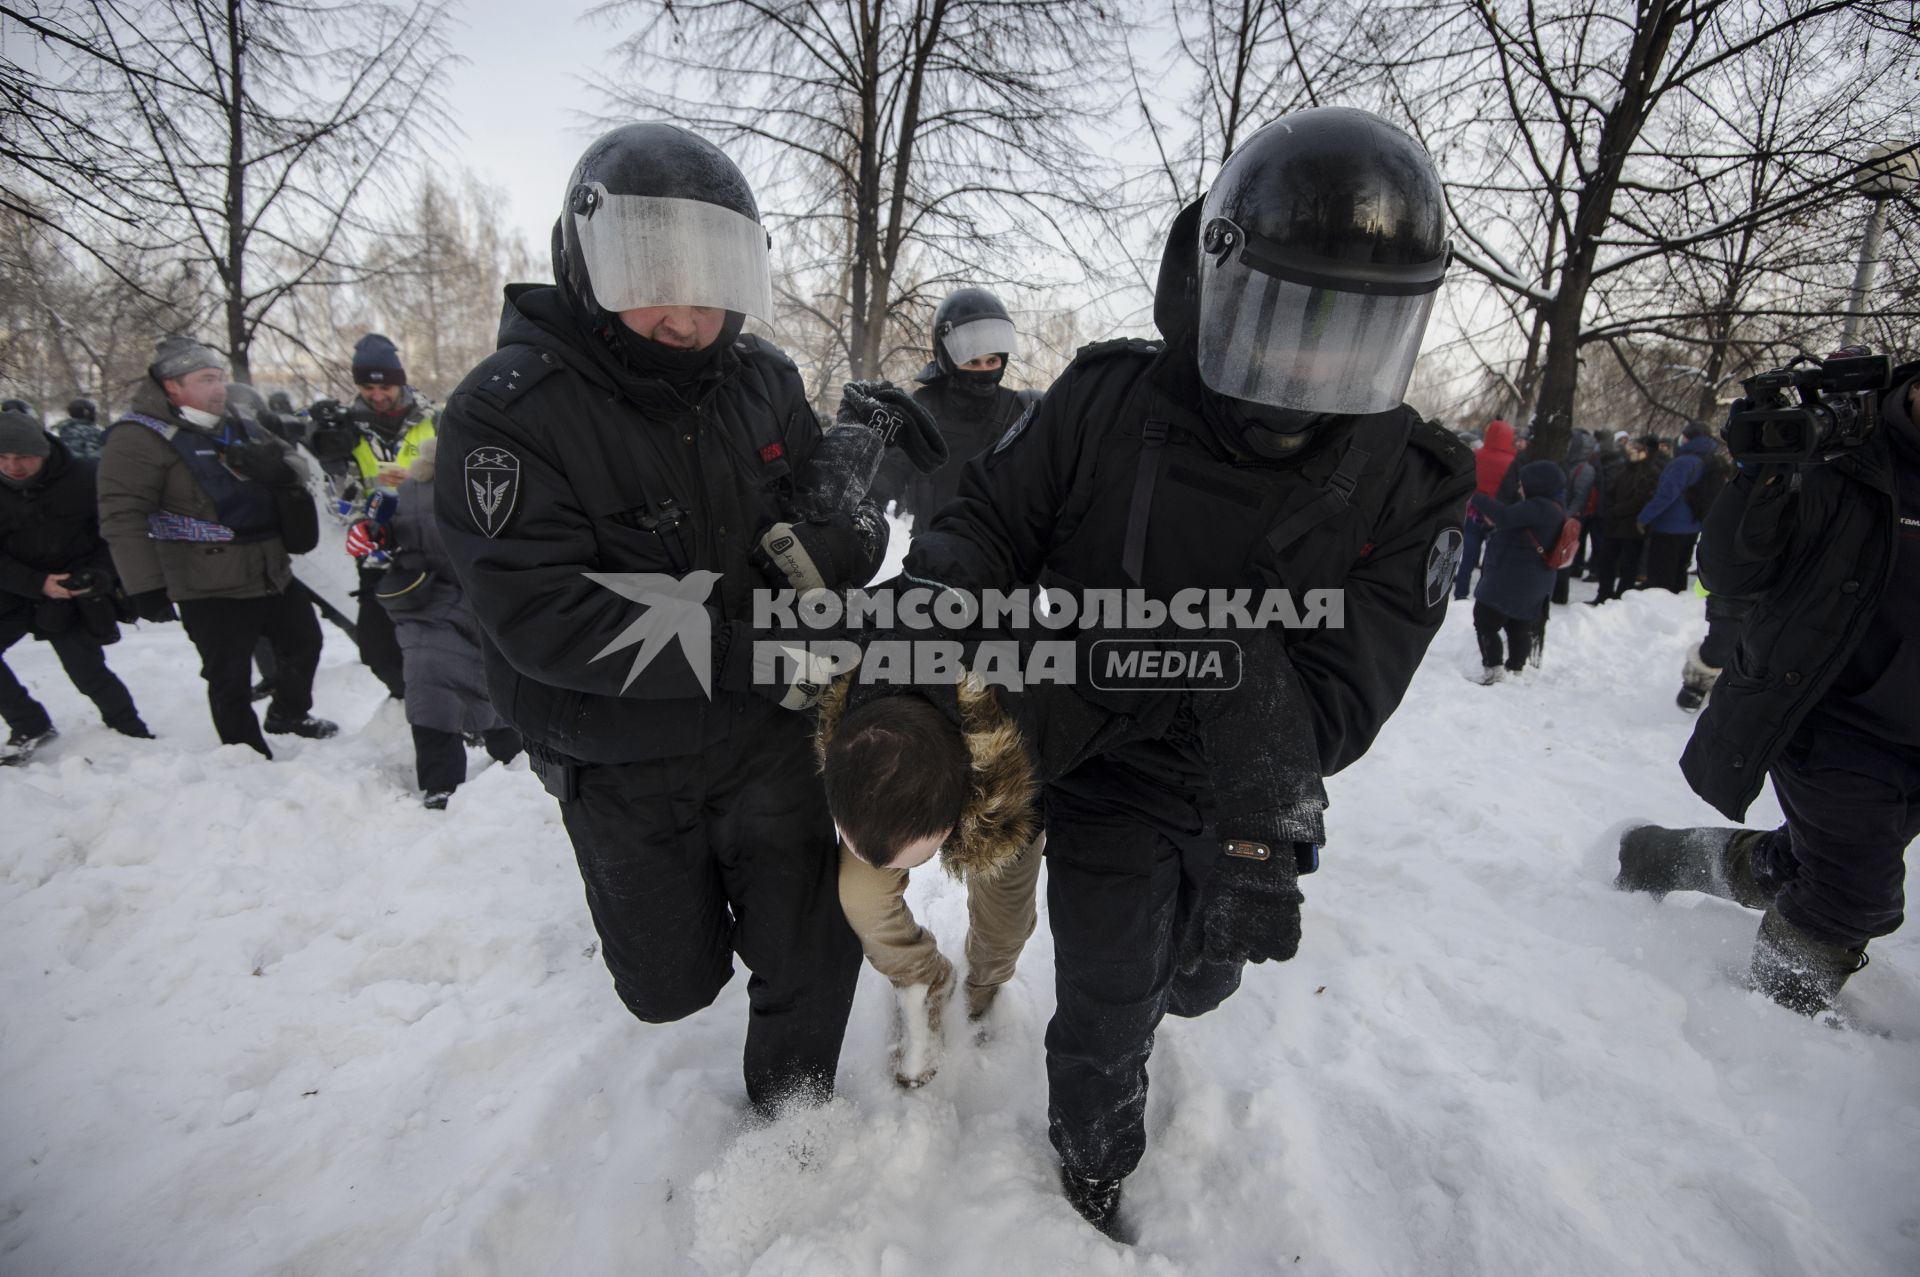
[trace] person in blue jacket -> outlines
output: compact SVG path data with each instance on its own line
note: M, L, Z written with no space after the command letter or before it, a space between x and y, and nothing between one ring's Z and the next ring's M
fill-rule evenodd
M1481 652L1485 684L1501 679L1504 631L1506 638L1504 670L1517 673L1524 667L1556 581L1557 571L1548 565L1547 555L1568 516L1562 499L1566 489L1565 473L1557 463L1542 460L1522 463L1517 501L1501 502L1477 492L1470 498L1470 509L1493 526L1487 540L1481 579L1476 589L1473 622Z
M1664 588L1677 594L1687 590L1688 574L1702 523L1687 492L1699 483L1720 446L1703 423L1691 422L1682 432L1683 441L1673 461L1662 472L1656 492L1639 513L1637 522L1646 538L1644 569L1648 588Z

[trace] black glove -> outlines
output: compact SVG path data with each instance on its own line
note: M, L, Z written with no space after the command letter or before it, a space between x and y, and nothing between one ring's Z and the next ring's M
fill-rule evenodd
M345 423L347 417L346 409L336 399L324 398L314 402L309 409L309 415L315 426L328 426Z
M138 619L153 623L175 622L179 618L164 589L156 589L130 595L128 601Z
M836 426L854 426L864 428L879 435L883 444L899 448L921 473L930 473L946 463L949 456L947 445L934 419L905 392L884 381L875 382L853 381L845 384L836 416Z
M797 523L776 523L764 533L751 558L768 583L775 588L792 588L801 596L814 589L840 589L868 584L884 559L889 535L887 524L868 505L854 517L836 511L816 520Z
M1305 899L1298 886L1299 863L1295 846L1287 842L1277 845L1231 840L1203 888L1181 965L1186 971L1195 968L1202 959L1215 962L1286 961L1295 955L1301 938L1300 908Z

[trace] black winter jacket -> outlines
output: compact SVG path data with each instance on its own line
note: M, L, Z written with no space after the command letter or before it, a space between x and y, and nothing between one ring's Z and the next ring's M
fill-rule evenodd
M1657 459L1649 456L1637 461L1625 461L1616 474L1608 480L1602 499L1602 521L1604 536L1611 538L1636 539L1644 535L1639 531L1638 515L1657 489L1663 467Z
M1183 589L1286 588L1298 600L1310 589L1344 589L1344 627L1287 631L1283 643L1304 691L1321 771L1331 775L1361 756L1398 703L1445 613L1459 552L1462 506L1474 483L1473 455L1449 432L1420 420L1409 407L1340 421L1287 462L1242 459L1199 412L1201 390L1189 339L1169 347L1140 340L1086 347L1021 426L966 468L958 496L916 540L906 562L909 575L977 590L1039 584L1072 590L1130 588L1125 551L1147 429L1164 432L1141 552L1140 589L1164 602ZM1344 460L1360 466L1351 497L1276 553L1266 537L1303 509L1321 502L1330 477ZM1205 771L1205 759L1189 757L1195 771Z
M771 345L742 336L710 372L686 390L632 371L601 339L583 331L554 286L509 287L497 352L472 371L450 397L441 422L434 502L449 557L481 624L493 706L533 745L580 762L615 763L698 753L730 715L786 712L751 694L751 593L762 583L748 556L767 526L785 516L793 469L805 463L821 435L793 362ZM688 599L666 605L670 622L650 640L636 623L659 609L626 596L648 586L621 573L680 579Z
M872 492L881 508L893 500L901 514L913 516L917 527L925 528L935 513L955 498L966 463L995 444L1039 395L1034 392L1017 392L1002 386L972 386L931 369L921 374L922 386L913 393L913 399L935 419L948 448L948 461L930 475L918 472L899 449L889 450Z
M36 632L45 633L65 630L75 619L82 619L97 631L112 629L112 610L107 601L112 592L113 568L111 553L98 528L95 462L74 459L61 441L50 438L51 451L40 472L23 487L0 482L0 610L28 607L36 609ZM76 618L83 600L51 600L42 592L45 578L88 569L98 572L108 583L84 602L102 614L98 617Z
M1524 496L1505 504L1475 493L1470 507L1493 526L1486 541L1481 578L1475 589L1475 598L1508 618L1530 621L1539 618L1554 588L1557 572L1547 565L1543 551L1549 550L1559 535L1568 516L1559 492L1544 496Z
M1699 562L1702 582L1710 591L1755 598L1732 660L1724 670L1680 760L1693 790L1731 820L1742 820L1777 757L1831 691L1874 622L1893 573L1900 534L1892 441L1887 431L1911 426L1889 423L1857 450L1823 464L1784 469L1742 469L1721 493L1705 519ZM1904 367L1889 398L1905 395L1907 382L1920 368Z

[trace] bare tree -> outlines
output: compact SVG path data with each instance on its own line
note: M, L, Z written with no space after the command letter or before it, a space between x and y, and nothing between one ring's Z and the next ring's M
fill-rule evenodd
M59 213L29 211L110 269L117 260L166 252L203 267L219 293L226 346L236 379L248 379L252 346L264 333L297 343L301 337L277 324L275 310L297 291L354 282L362 276L353 243L370 207L406 183L397 180L410 142L436 119L438 79L446 61L444 0L159 0L135 10L120 0L0 8L0 13L35 39L43 65L23 93L7 95L9 144L0 159L30 187L74 192ZM57 206L30 191L16 203L42 210Z
M1025 283L1038 244L1092 266L1064 220L1101 203L1075 127L1082 123L1115 19L1100 0L851 0L832 6L812 0L618 0L598 12L639 24L620 47L633 70L633 86L615 99L625 115L646 111L678 120L749 159L783 259L785 316L830 336L839 349L821 363L843 364L851 376L869 376L919 357L918 323L940 295L956 285Z
M1469 0L1459 7L1418 8L1445 17L1440 56L1383 49L1403 117L1428 144L1448 177L1459 259L1493 286L1528 346L1514 382L1520 404L1531 401L1537 445L1549 456L1562 450L1573 419L1583 345L1622 336L1626 313L1607 314L1610 288L1658 258L1694 253L1831 202L1859 169L1864 145L1892 114L1912 120L1914 44L1891 5L1869 0L1576 0L1516 7ZM1829 130L1762 152L1746 75L1784 42L1817 43L1824 60L1804 59L1790 88L1795 104L1823 99L1846 109L1829 113ZM1708 186L1756 186L1768 193L1711 216L1699 196ZM1751 171L1758 162L1774 168L1758 180Z

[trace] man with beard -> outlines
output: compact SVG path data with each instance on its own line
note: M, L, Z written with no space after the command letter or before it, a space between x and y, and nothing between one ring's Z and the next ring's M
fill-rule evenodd
M756 550L767 530L790 519L795 478L822 438L796 366L770 343L741 333L745 318L772 316L769 241L745 176L711 143L668 123L618 127L591 144L574 169L552 243L556 285L509 287L498 351L469 374L446 404L434 500L449 559L480 621L490 695L560 804L616 991L636 1017L654 1024L682 1019L709 1005L732 976L735 954L751 969L744 1069L748 1097L758 1113L830 1094L861 955L837 903L835 834L811 750L807 715L831 669L803 652L775 667L750 629ZM833 587L866 583L885 554L885 523L870 503L791 530Z
M1053 593L1129 588L1163 604L1182 589L1344 590L1344 626L1289 631L1284 646L1308 703L1292 733L1253 734L1241 745L1333 774L1362 755L1399 701L1445 613L1462 548L1461 511L1474 483L1471 453L1401 402L1448 259L1440 179L1415 140L1365 111L1325 107L1288 116L1251 135L1228 159L1211 191L1179 214L1166 242L1154 305L1162 342L1116 341L1084 348L1036 409L965 472L959 495L916 540L905 569L915 580L976 590L1041 584ZM1319 832L1216 806L1200 734L1176 723L1162 737L1123 744L1050 783L1045 792L1049 914L1056 950L1056 1010L1046 1035L1050 1130L1068 1199L1090 1223L1116 1233L1121 1183L1145 1149L1146 1061L1162 1014L1201 1015L1237 989L1245 962L1289 959L1299 938L1298 872L1315 867Z
M350 525L345 548L359 563L355 635L362 661L397 699L405 697L402 654L392 621L375 599L387 568L382 502L391 502L436 429L431 409L409 385L397 346L382 334L368 333L355 344L350 371L359 396L349 409L332 400L320 400L310 409L315 426L310 447L323 462L347 465L354 501L367 516Z

